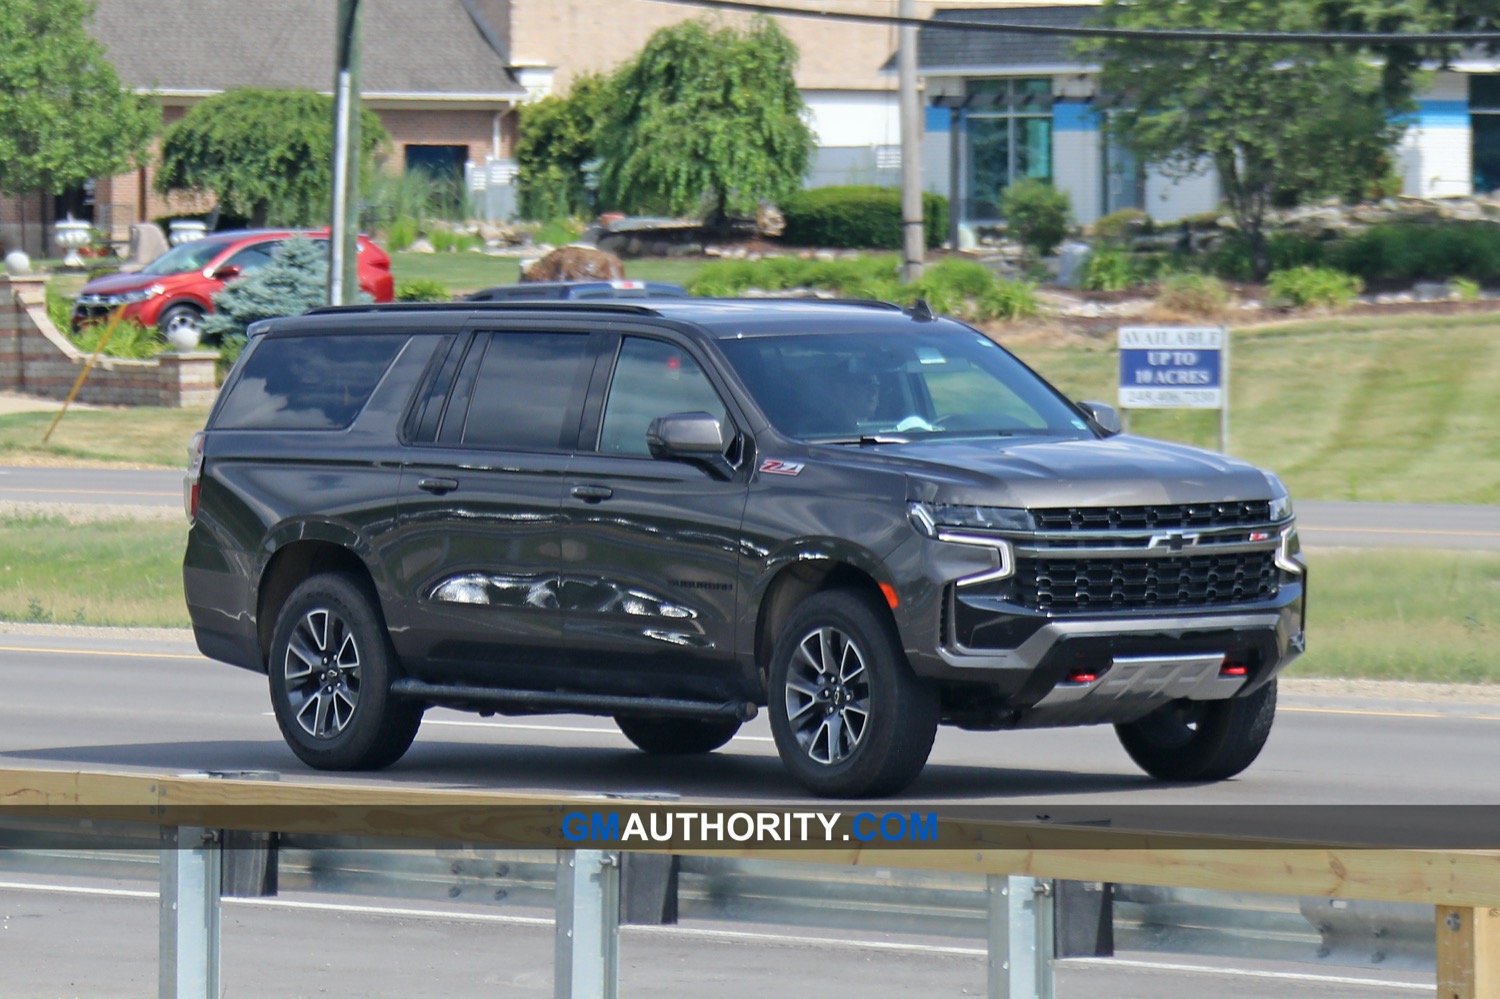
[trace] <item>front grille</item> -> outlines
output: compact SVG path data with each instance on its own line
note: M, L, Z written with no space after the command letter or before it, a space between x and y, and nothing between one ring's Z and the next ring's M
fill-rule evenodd
M1266 500L1253 501L1235 501L1195 504L1084 508L1052 508L1031 510L1037 529L1043 531L1055 531L1185 529L1246 526L1266 524L1270 519L1270 503Z
M1154 558L1088 559L1018 558L1015 579L1017 602L1028 608L1049 613L1076 613L1093 611L1212 606L1264 600L1274 596L1279 585L1274 551L1223 554L1208 554Z

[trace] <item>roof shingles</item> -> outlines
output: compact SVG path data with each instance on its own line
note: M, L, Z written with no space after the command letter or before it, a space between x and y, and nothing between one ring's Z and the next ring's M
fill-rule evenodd
M1026 33L1005 33L945 29L935 26L944 20L1072 27L1080 25L1098 11L1088 6L1055 6L1051 7L988 9L949 9L935 12L930 26L923 26L919 33L919 65L922 71L960 68L992 71L1033 67L1082 66L1081 61L1072 53L1072 39L1063 36Z

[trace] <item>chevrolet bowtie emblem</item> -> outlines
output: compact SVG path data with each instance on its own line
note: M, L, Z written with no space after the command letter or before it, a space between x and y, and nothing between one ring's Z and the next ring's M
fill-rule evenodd
M1170 532L1151 535L1147 548L1151 549L1166 548L1175 552L1197 545L1201 534L1194 532Z

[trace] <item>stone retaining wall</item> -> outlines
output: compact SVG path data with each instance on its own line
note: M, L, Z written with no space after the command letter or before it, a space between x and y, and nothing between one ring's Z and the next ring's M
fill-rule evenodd
M53 325L45 310L46 276L0 276L0 389L65 400L88 359ZM211 404L217 393L215 373L217 355L210 352L175 353L165 352L150 360L129 360L99 357L79 391L77 401L106 405L180 407Z

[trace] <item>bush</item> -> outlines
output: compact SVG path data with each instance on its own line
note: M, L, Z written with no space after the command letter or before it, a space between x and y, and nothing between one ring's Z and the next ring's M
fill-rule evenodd
M1274 306L1299 308L1318 307L1340 307L1350 304L1363 288L1363 282L1356 276L1328 268L1301 267L1293 269L1271 272L1267 282L1267 294L1269 303Z
M1133 208L1124 208L1099 218L1093 225L1093 230L1097 238L1111 242L1123 242L1135 236L1151 234L1154 230L1154 223L1150 216L1143 211Z
M419 225L415 219L403 216L392 221L385 231L386 248L393 253L407 250L416 240L419 234Z
M897 300L905 302L921 298L926 299L933 311L948 314L969 314L968 301L980 299L994 284L995 278L988 268L978 262L958 259L949 259L925 269L923 276L915 282L897 289Z
M1461 301L1470 302L1476 301L1480 298L1481 286L1476 282L1462 278L1454 278L1446 282L1446 287L1451 296Z
M1079 270L1079 286L1085 290L1100 291L1119 291L1131 287L1135 282L1131 264L1131 252L1115 245L1099 244L1092 249Z
M1500 226L1487 223L1449 223L1433 225L1394 223L1374 226L1336 244L1328 254L1328 264L1370 281L1446 280L1451 277L1464 277L1481 282L1500 279Z
M783 200L779 207L785 221L784 239L788 244L845 248L900 249L902 245L902 227L899 192L895 189L872 186L840 186L817 188L801 191ZM945 240L948 224L948 205L946 197L924 191L923 202L925 242L928 248L938 247Z
M401 302L452 302L452 293L446 284L436 279L414 279L414 280L398 282L395 291L395 300Z
M1029 281L995 281L991 288L982 295L978 303L978 318L985 320L1016 320L1034 317L1040 310L1036 295L1036 286Z
M429 238L435 251L439 253L460 252L483 245L483 241L477 235L460 230L455 230L441 228L431 231Z
M1173 312L1191 315L1214 316L1221 314L1228 306L1230 299L1229 290L1218 278L1200 273L1179 273L1168 275L1161 280L1157 297L1158 305Z
M143 360L152 358L169 346L158 336L155 330L147 327L132 319L125 319L118 324L105 344L102 356L123 359ZM87 354L95 352L108 326L106 322L81 329L69 338L77 348Z
M1023 178L1007 186L1001 193L1001 209L1006 222L1007 231L1031 253L1037 256L1047 256L1053 253L1072 225L1070 196L1046 182L1033 178Z
M49 283L45 290L45 304L47 315L58 331L67 334L71 328L71 316L74 303L74 299L60 294Z
M888 256L875 256L856 260L806 261L791 257L770 258L757 261L721 261L705 265L688 281L687 290L694 295L708 297L733 297L751 289L766 291L783 291L795 289L813 289L830 291L843 297L888 298L896 290L897 260Z

